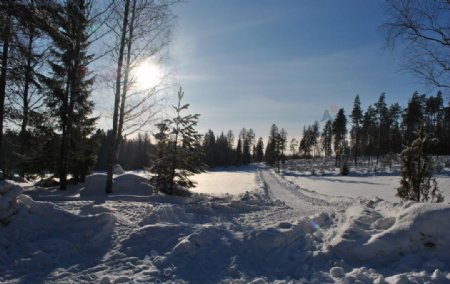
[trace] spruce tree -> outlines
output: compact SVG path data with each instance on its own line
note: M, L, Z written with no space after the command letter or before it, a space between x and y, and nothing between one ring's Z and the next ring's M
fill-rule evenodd
M416 139L411 142L401 153L401 159L402 165L400 187L397 188L397 196L404 200L410 200L418 202L442 202L444 199L442 195L438 189L437 184L433 176L434 165L430 155L432 148L436 143L436 139L432 139L429 135L425 133L425 128L423 125L416 134Z
M255 157L256 155L256 162L262 162L264 159L264 145L262 137L259 137L257 143L256 148L256 152Z
M359 95L357 95L354 100L353 108L352 112L350 116L352 120L352 126L351 133L353 152L354 157L354 161L355 167L357 164L357 160L360 149L360 145L361 125L363 117Z
M87 54L87 50L90 43L88 39L88 30L89 20L87 16L89 8L86 0L70 0L65 3L64 12L60 15L54 15L56 23L60 27L56 33L52 35L54 45L51 49L52 59L49 63L52 70L51 76L43 79L49 91L47 95L46 102L52 113L59 121L58 125L62 133L59 161L60 188L66 190L68 170L76 168L70 162L74 163L78 152L89 145L87 138L94 129L95 119L87 117L92 113L94 104L89 99L94 77L89 77L87 66L93 57ZM84 165L82 171L86 170ZM81 161L80 165L85 163Z
M178 95L178 102L177 106L173 106L177 114L175 118L166 120L156 125L160 132L154 137L158 140L157 151L157 158L150 171L155 174L156 184L160 190L171 195L175 193L176 186L184 188L190 188L195 186L194 182L189 179L189 176L204 171L205 166L202 161L202 155L200 141L200 136L194 128L198 122L199 114L190 114L182 116L182 111L189 108L189 104L181 104L184 94L180 88Z

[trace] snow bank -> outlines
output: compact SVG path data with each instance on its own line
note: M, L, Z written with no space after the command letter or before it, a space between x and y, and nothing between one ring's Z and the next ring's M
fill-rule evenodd
M113 174L118 175L124 174L125 172L123 168L122 168L120 164L115 164L114 166L113 164L112 172L113 170Z
M155 191L154 187L150 184L148 179L137 174L131 173L125 173L118 176L114 177L113 182L113 191L112 195L133 195L144 196L153 194ZM97 173L87 176L85 186L80 192L80 197L93 198L97 197L101 198L105 198L106 178L106 174L102 173Z
M0 182L0 222L7 222L10 217L14 214L20 209L21 205L20 199L17 198L22 194L23 190L19 185L11 181L4 180Z
M347 209L342 221L339 225L334 236L324 250L328 254L355 263L360 263L373 268L381 268L386 267L393 271L424 270L431 273L437 270L450 271L450 205L440 204L414 203L394 204L379 200L372 202L353 206Z
M61 277L60 273L67 273L68 269L75 266L79 269L91 265L102 258L105 253L110 249L112 233L115 225L115 217L108 213L83 217L72 214L55 206L54 204L46 202L35 202L25 195L21 195L16 198L22 205L9 223L0 227L0 266L2 270L0 277L0 282L5 283L9 279L20 279L20 283L32 283L51 282L55 278Z

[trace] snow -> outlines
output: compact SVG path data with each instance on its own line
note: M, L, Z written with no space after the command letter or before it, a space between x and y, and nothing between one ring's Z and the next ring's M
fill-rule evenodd
M400 174L355 175L346 176L336 175L327 175L323 176L319 175L303 174L296 172L285 172L284 177L289 181L299 186L325 195L336 196L357 197L359 196L370 199L375 198L380 198L395 202L399 198L395 196L396 192L396 188L400 186ZM436 180L439 188L442 192L445 199L450 201L450 179L448 175L441 174L436 176Z
M196 187L192 189L193 192L210 194L214 195L233 194L237 195L255 189L255 174L258 168L255 166L243 166L239 167L219 168L200 174L194 176L193 180L197 183Z
M0 283L153 283L157 282L208 283L450 283L450 205L401 202L391 196L385 200L368 189L377 190L377 183L394 183L382 176L353 176L349 177L329 176L325 179L317 179L286 173L281 175L261 165L253 165L248 167L216 170L196 176L201 194L194 194L188 197L166 196L155 191L142 174L127 172L115 176L113 195L104 195L106 175L99 173L89 176L85 184L71 187L65 192L52 189L28 188L23 195L20 186L9 181L0 185L1 198L19 205L7 221L0 224ZM331 189L322 188L333 184L332 179L341 180ZM446 183L450 177L441 176L441 180Z

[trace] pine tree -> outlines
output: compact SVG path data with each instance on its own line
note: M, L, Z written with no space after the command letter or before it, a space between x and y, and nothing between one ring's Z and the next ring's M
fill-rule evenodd
M359 95L358 94L355 98L352 113L350 116L352 120L351 138L352 142L354 161L355 167L357 164L357 160L360 149L360 145L361 125L363 117Z
M175 193L176 186L186 188L195 187L194 182L189 179L189 176L204 171L205 166L202 161L202 157L201 146L199 142L200 136L194 128L197 124L200 114L190 114L182 116L181 112L189 108L189 104L181 104L184 94L180 88L178 95L178 102L177 106L173 106L177 115L175 118L166 120L156 125L160 132L154 137L158 140L157 151L157 158L150 171L155 174L156 184L160 190L171 195Z
M333 140L332 134L333 136L332 129L332 122L333 121L329 120L325 123L322 133L321 138L322 144L322 148L326 157L330 157L332 154L332 138Z
M373 106L369 106L364 114L361 132L361 146L363 151L366 156L370 156L375 154L376 146L376 135L377 131L376 116L376 112Z
M204 158L204 162L210 167L214 167L217 165L216 158L216 141L214 133L212 130L208 130L208 132L204 135L202 148L205 154Z
M237 166L241 165L243 160L243 150L242 141L239 137L238 142L236 148L236 158L234 164Z
M336 157L335 162L336 166L341 166L341 156L344 155L345 150L346 146L346 138L347 130L346 126L347 120L344 111L345 110L341 108L338 112L338 113L332 125L332 130L334 137L334 146ZM338 163L339 160L339 165Z
M404 113L403 118L403 126L405 134L404 135L404 140L406 144L410 144L415 138L415 134L419 129L423 123L424 119L425 103L426 99L425 95L419 95L417 91L412 96L412 97L409 101Z
M268 141L265 152L265 160L269 166L275 166L279 158L279 145L278 147L279 141L279 132L278 128L275 123L271 127L269 136Z
M409 146L404 149L401 154L402 166L400 186L397 190L397 196L404 200L410 200L418 202L442 202L444 199L442 195L438 189L437 184L434 178L432 178L434 166L430 154L432 147L438 142L425 133L425 128L423 125L416 134L416 139L411 142Z

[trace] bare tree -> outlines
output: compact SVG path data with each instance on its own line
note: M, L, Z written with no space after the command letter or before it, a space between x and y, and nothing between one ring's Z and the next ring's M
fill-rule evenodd
M153 87L149 89L142 89L137 86L133 71L141 64L147 60L155 58L168 43L170 38L170 28L175 18L170 9L171 5L177 2L176 0L124 0L113 7L113 15L109 23L114 38L112 47L111 58L117 65L114 84L114 101L112 138L110 151L108 158L108 171L106 189L106 193L112 192L112 166L117 160L121 141L126 135L139 130L142 126L151 122L155 115L154 107L157 103L155 96L158 87ZM124 133L127 128L129 133Z
M387 22L380 27L385 35L386 46L399 48L403 53L402 69L411 72L424 80L425 83L433 87L444 88L450 88L450 1L446 0L387 0L386 8Z

